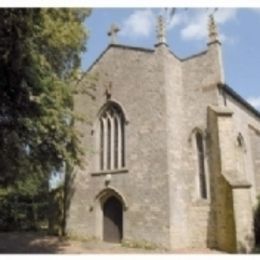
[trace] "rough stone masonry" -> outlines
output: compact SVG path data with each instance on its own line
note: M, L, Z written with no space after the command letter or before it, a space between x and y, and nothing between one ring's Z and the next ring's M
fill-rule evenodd
M256 204L256 198L260 193L260 114L228 86L225 84L220 43L214 18L210 15L209 20L207 50L184 59L179 58L168 48L163 17L158 17L157 41L153 50L116 44L116 33L120 29L113 25L109 34L112 40L110 44L91 66L79 84L81 89L88 89L88 79L92 74L97 78L95 98L91 99L85 94L75 94L75 111L85 117L86 121L77 123L76 127L83 133L82 143L86 151L84 169L77 169L67 226L68 233L84 237L117 242L130 243L141 247L145 245L175 249L186 248L215 248L229 252L249 252L254 245L253 224L253 209Z

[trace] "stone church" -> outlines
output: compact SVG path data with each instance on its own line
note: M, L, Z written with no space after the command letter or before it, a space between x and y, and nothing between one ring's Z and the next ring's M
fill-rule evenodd
M94 238L115 243L124 242L139 245L148 244L169 249L190 248L214 248L229 252L250 252L254 244L253 219L253 211L260 193L260 113L249 104L225 83L222 60L221 47L214 18L210 15L208 26L208 41L206 50L186 58L179 58L167 45L164 18L158 17L157 40L154 49L149 49L117 44L116 40L117 26L112 26L109 34L111 42L95 61L78 84L83 88L87 88L88 75L96 75L96 90L94 99L90 99L88 95L75 94L75 111L84 114L87 119L76 126L83 134L82 143L86 150L84 169L77 169L67 224L68 233L87 238Z

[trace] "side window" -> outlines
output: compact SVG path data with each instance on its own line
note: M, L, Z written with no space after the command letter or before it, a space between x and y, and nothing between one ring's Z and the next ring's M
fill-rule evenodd
M197 156L198 177L199 183L199 192L200 198L205 199L207 199L208 198L206 173L205 164L205 153L204 142L202 134L199 132L198 131L195 135L195 139Z

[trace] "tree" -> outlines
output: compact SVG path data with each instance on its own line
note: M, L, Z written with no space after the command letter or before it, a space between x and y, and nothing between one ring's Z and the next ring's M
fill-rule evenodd
M44 182L47 186L46 180L52 171L58 171L65 163L71 169L75 164L80 165L82 152L79 141L79 133L73 128L73 124L79 117L73 112L73 98L74 82L79 70L81 53L86 50L87 31L84 25L84 21L90 13L90 9L0 9L0 136L0 187L5 188L12 186L18 191L27 190L31 196L36 196L37 190Z
M64 161L70 163L79 163L79 157L80 151L77 145L77 136L71 124L75 118L73 111L72 86L72 80L80 65L80 53L85 50L85 44L87 33L83 23L85 19L89 14L89 10L69 9L1 9L0 46L0 75L1 79L0 86L1 90L0 97L0 122L1 126L0 149L0 158L2 181L8 183L13 181L14 177L23 176L23 170L47 174L53 169L59 169Z

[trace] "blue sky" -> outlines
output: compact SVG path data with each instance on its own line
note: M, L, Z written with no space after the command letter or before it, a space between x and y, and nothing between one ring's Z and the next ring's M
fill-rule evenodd
M244 8L219 8L215 13L215 19L218 25L219 34L222 41L222 46L226 83L258 109L260 109L260 29L260 9ZM112 23L117 24L121 30L118 36L118 43L128 45L153 48L155 43L155 17L165 9L153 8L93 8L91 16L86 20L86 25L89 30L89 39L87 43L87 52L83 55L82 66L85 71L107 46L109 42L107 35L107 31ZM182 58L186 57L206 49L207 35L207 18L209 14L213 12L213 9L189 8L187 10L179 8L175 13L173 17L168 19L167 41L170 49L178 56Z

